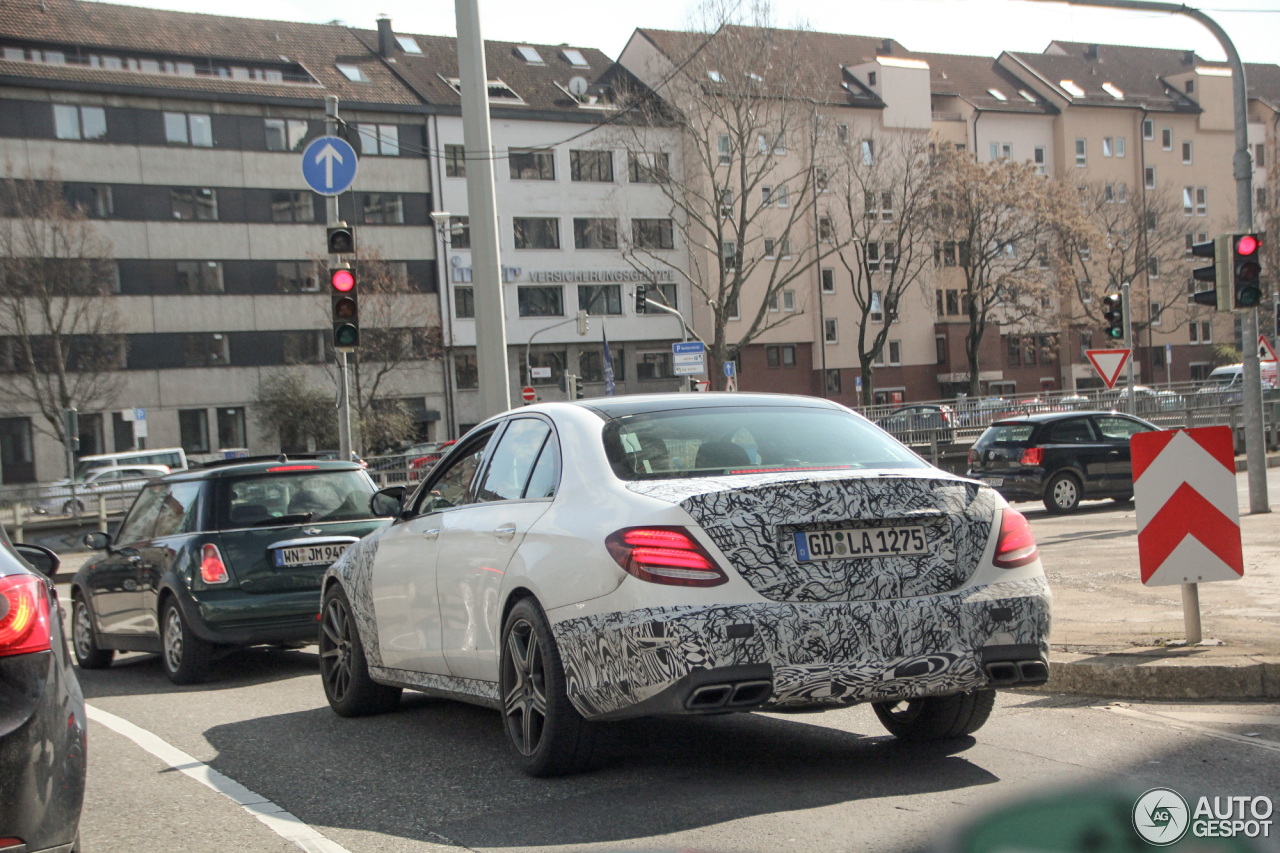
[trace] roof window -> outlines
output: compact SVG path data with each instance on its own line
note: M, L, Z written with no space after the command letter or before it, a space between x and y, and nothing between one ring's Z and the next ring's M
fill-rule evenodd
M1084 97L1086 93L1083 89L1071 80L1060 80L1060 87L1075 97Z
M712 70L707 71L707 75L712 82L718 83L723 82L723 78L719 71Z
M1124 100L1124 92L1110 82L1104 82L1102 85L1102 89L1108 94L1115 99L1120 100Z
M1027 91L1023 89L1018 90L1020 96L1025 100L1031 103L1036 103L1036 97Z
M561 55L572 65L576 67L585 68L590 66L580 51L576 49L566 48L561 48Z
M993 88L989 88L987 91L991 96L1002 102L1009 100L999 89Z
M400 35L395 36L397 42L406 53L417 54L422 54L423 52L421 48L418 44L415 39L410 36Z
M489 79L487 89L489 101L502 101L521 104L525 103L518 94L500 79ZM461 94L461 87L460 78L455 77L443 78L457 93Z
M746 75L751 79L756 82L763 82L763 77L753 72L747 72Z
M545 64L542 58L536 49L531 46L519 46L515 49L525 61L535 64Z
M363 72L359 66L347 64L336 64L336 68L349 80L353 82L370 82L370 80ZM233 69L233 71L237 71L241 69Z

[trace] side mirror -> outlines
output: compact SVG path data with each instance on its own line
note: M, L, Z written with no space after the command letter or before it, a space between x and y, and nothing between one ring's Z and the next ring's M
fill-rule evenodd
M15 544L14 548L21 557L36 570L47 577L53 578L60 565L60 558L51 550L41 546L26 544Z
M380 517L387 517L400 515L403 498L406 492L406 486L399 485L385 488L374 493L370 499L370 509L373 515Z
M108 548L110 543L110 538L105 533L98 531L95 531L85 534L82 540L85 546L91 550L104 550Z

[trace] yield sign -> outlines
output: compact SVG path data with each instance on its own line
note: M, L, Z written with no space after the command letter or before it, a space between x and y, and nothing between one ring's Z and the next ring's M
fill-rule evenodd
M1141 577L1143 584L1152 586L1240 579L1244 572L1231 427L1219 426L1185 430L1136 433L1130 440Z
M1259 335L1259 361L1265 363L1277 363L1278 360L1276 351L1264 335Z
M1086 354L1092 364L1103 380L1109 390L1113 388L1121 372L1131 353L1130 349L1107 349L1103 350L1086 350Z

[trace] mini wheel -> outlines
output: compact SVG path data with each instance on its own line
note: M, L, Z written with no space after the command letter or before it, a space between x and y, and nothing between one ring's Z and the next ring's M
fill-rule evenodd
M166 674L174 684L183 685L200 683L208 678L212 661L213 645L201 639L192 631L176 601L171 597L165 601L161 617L162 661Z

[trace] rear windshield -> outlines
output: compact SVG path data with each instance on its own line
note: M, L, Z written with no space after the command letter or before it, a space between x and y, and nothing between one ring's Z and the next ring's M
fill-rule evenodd
M840 411L795 407L728 407L720 409L700 409L633 415L612 420L604 429L605 448L614 473L623 480L646 480L794 470L902 468L924 468L929 466L899 443L856 416Z
M1034 431L1035 425L1026 423L997 424L988 428L980 438L977 444L985 446L990 444L1005 443L1019 443L1028 441Z
M328 471L315 473L267 475L223 482L219 490L218 509L220 529L230 528L360 520L373 518L368 501L375 490L367 476L359 471Z

